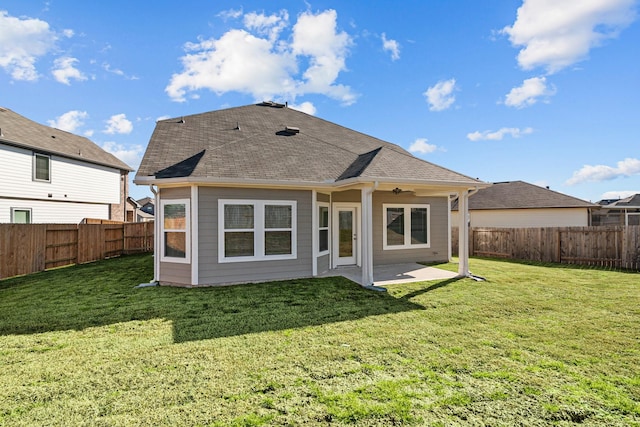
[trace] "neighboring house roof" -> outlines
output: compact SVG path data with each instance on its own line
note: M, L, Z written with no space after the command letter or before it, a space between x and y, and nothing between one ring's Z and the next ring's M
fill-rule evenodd
M47 154L53 154L65 157L128 171L132 171L132 168L88 139L71 133L37 123L8 109L0 107L0 143L27 149Z
M192 181L215 179L224 182L255 180L260 181L323 184L333 183L355 178L372 182L376 180L384 181L450 183L456 185L484 185L480 181L417 158L398 146L279 104L267 102L259 104L232 108L177 118L158 121L136 176L136 182L142 183L164 178L187 178Z
M513 209L573 208L590 208L598 205L542 187L521 181L512 181L510 182L498 182L486 188L482 188L469 197L468 206L468 210ZM457 200L452 203L452 210L457 210Z
M636 194L626 198L615 200L604 200L597 203L603 205L600 207L611 209L635 209L640 208L640 194Z
M149 203L154 204L155 202L154 198L150 197L145 197L136 201L141 206L143 206Z

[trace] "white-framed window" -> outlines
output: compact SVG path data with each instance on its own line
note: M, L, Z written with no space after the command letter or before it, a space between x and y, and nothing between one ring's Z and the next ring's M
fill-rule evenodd
M318 213L318 255L325 255L329 253L330 244L329 235L330 237L329 226L329 217L330 207L328 203L320 202L317 203Z
M239 262L271 260L297 259L296 209L297 205L296 201L254 200L242 200L220 199L218 203L218 236L219 262Z
M173 200L161 200L161 261L167 262L186 263L190 263L190 201L187 199L177 199Z
M33 180L43 182L51 182L51 157L48 155L37 153L33 153Z
M430 205L426 204L383 204L383 250L426 248L430 248Z
M32 224L32 210L29 208L11 208L11 223L20 224Z
M626 215L626 225L640 225L640 212L636 213L637 212L630 213L632 212L627 212Z

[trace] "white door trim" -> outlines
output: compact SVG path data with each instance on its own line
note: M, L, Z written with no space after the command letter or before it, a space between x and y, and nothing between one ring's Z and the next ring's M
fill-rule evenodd
M361 203L349 202L336 202L332 204L332 258L333 269L334 268L341 265L354 265L361 266L361 221L360 217L361 213ZM339 210L352 209L354 213L353 218L355 225L354 246L354 262L346 262L339 260Z

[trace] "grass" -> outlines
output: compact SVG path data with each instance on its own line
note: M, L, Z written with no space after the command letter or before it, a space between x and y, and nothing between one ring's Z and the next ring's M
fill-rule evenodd
M471 259L471 270L488 281L448 280L389 286L386 294L364 290L343 278L289 281L219 288L191 289L156 287L133 289L152 276L151 256L132 256L0 281L0 426L56 425L143 426L150 425L234 426L307 425L493 425L565 425L640 426L640 278L638 274Z

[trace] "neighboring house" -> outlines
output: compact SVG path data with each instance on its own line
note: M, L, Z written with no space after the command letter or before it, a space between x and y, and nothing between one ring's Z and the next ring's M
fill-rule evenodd
M373 265L427 261L447 261L450 253L450 195L461 195L464 203L468 191L483 187L485 183L416 158L398 146L272 102L257 104L158 121L134 182L139 185L150 185L156 194L156 249L154 282L187 286L226 284L310 277L344 265L360 266L362 270L362 285L373 284ZM468 253L461 249L459 272L468 275ZM460 234L461 248L467 249L468 235Z
M605 200L597 201L598 207L592 212L592 225L640 225L640 194L636 194L623 199Z
M513 228L586 226L590 225L590 213L597 205L546 188L520 181L498 182L469 196L468 210L471 227L492 227ZM457 224L458 213L455 200L452 204L453 223Z
M137 202L141 207L140 209L144 212L151 215L153 217L155 210L155 200L150 197L146 197L141 199L137 200Z
M137 201L130 197L127 198L127 202L126 222L146 222L155 220L153 214L150 214L144 210L144 206L140 204L140 201ZM148 197L145 199L149 199Z
M86 138L67 132L39 124L5 108L0 109L0 223L78 223L85 218L107 219L125 221L128 184L128 173L133 169Z

